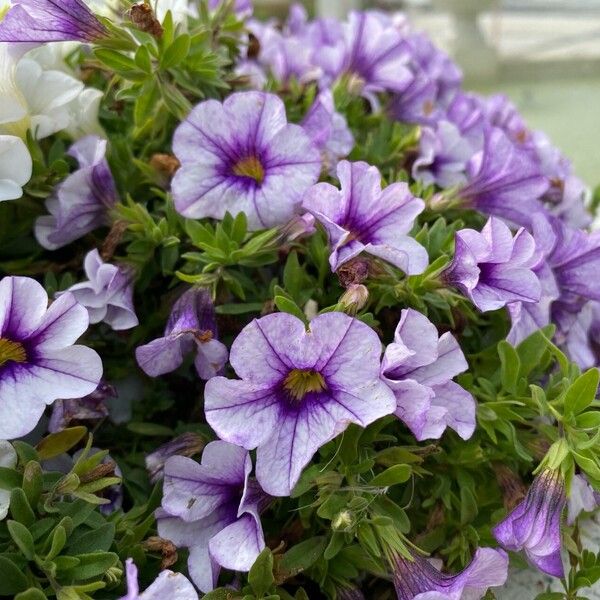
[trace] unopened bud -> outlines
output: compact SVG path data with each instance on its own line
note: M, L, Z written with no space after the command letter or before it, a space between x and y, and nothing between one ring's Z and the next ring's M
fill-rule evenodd
M142 543L143 548L151 552L160 552L162 556L161 566L161 570L167 569L178 561L177 547L171 541L157 536L152 536Z
M347 262L340 266L336 272L341 285L345 288L347 288L354 284L360 284L368 278L371 270L371 263L369 259L362 257L358 257Z
M139 29L157 38L163 37L163 27L157 19L151 6L145 3L141 3L132 6L130 10L130 17L133 24Z
M340 299L340 304L343 306L344 310L350 314L355 314L365 306L368 300L369 294L368 290L363 284L353 284L346 290Z
M180 161L174 156L169 154L159 153L155 153L150 160L150 166L154 168L158 173L170 180L180 167Z
M354 521L353 516L351 512L347 510L343 510L336 515L332 521L331 526L334 531L346 531L353 525Z

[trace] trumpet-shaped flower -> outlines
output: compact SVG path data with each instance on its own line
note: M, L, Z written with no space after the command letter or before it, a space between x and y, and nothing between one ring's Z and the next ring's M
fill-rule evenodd
M150 376L155 377L173 371L181 365L186 354L195 352L195 365L198 375L203 379L209 379L221 371L227 360L228 354L227 348L217 338L217 332L214 307L209 291L204 288L192 288L184 293L174 305L166 327L164 336L136 349L136 358L141 368Z
M328 235L331 251L329 262L333 271L362 252L366 252L390 262L408 274L422 273L428 264L428 253L416 240L408 235L413 226L415 219L424 209L423 201L413 196L405 183L394 183L382 190L380 172L375 168L363 162L340 161L337 172L341 185L341 191L329 183L319 183L308 190L304 197L303 208L311 212L324 227Z
M459 288L482 312L496 310L511 302L539 302L541 295L541 284L533 269L539 261L539 256L536 252L536 244L531 234L522 228L513 237L509 227L499 219L491 217L480 233L471 229L464 229L457 232L455 238L455 253L453 261L443 275L446 282Z
M32 159L28 149L24 142L18 137L10 135L0 135L0 202L8 200L12 200L20 198L23 193L22 187L30 180L32 173Z
M506 550L517 551L523 550L529 561L540 570L550 575L564 577L564 570L561 558L561 539L560 528L562 513L566 502L564 482L559 472L546 469L535 478L524 500L501 522L494 528L493 535Z
M89 281L76 284L70 287L68 291L88 310L90 323L94 324L103 321L109 325L115 330L124 330L133 328L139 323L133 306L133 283L131 273L125 268L103 262L97 249L92 249L86 256L84 262L84 269Z
M422 314L412 309L404 309L395 332L394 342L386 347L381 370L382 378L394 392L397 404L395 413L411 430L418 440L441 437L446 427L451 427L464 439L468 439L474 432L476 421L475 415L476 407L473 396L451 379L468 368L464 355L455 338L448 332L440 337L434 325Z
M482 598L490 587L502 586L506 582L508 573L508 557L504 551L490 548L478 548L470 564L461 572L453 575L441 572L428 560L420 556L413 555L413 561L398 555L394 560L393 569L393 580L398 600L477 600Z
M113 177L105 157L107 142L95 136L88 136L73 144L68 153L79 161L79 168L60 184L53 195L45 202L50 215L40 217L36 220L35 233L39 243L45 248L53 250L66 245L101 226L109 224L108 211L114 206L118 198Z
M379 377L381 346L376 333L365 324L344 314L335 312L320 315L313 319L308 330L300 319L286 313L277 313L255 320L243 329L231 346L230 362L241 380L216 377L209 380L205 389L205 407L207 421L222 439L249 449L257 448L257 478L264 490L273 496L286 496L296 484L303 469L319 448L345 430L351 422L365 426L395 410L396 403L392 392Z
M253 478L249 477L252 467L249 453L242 448L219 440L210 443L205 447L200 465L188 457L175 456L168 459L165 465L162 507L157 513L158 531L161 537L170 540L177 545L189 548L188 570L193 581L202 592L209 592L215 587L221 567L239 571L248 571L265 545L259 514L269 500Z
M43 42L64 41L68 40L86 42L97 40L107 35L107 30L93 14L82 0L12 0L12 5L0 23L0 42Z
M5 277L0 283L0 439L13 439L29 433L36 425L46 406L58 399L79 398L93 392L99 384L102 373L102 363L96 352L86 347L73 344L88 328L88 313L76 300L72 294L65 293L48 307L48 297L42 286L34 280L26 277Z
M321 169L320 152L300 125L288 124L283 102L276 95L257 92L232 93L223 103L211 100L200 103L176 130L172 148L182 165L171 182L175 205L180 213L189 218L211 217L221 219L227 211L234 215L244 211L250 228L255 230L284 224L292 217L305 190L317 180Z

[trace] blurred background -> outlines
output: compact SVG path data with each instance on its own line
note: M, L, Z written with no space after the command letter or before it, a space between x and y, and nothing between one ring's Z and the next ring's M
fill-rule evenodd
M600 0L305 0L305 4L311 14L342 17L350 10L364 8L401 10L408 14L415 27L427 32L436 43L452 55L465 72L467 89L488 93L505 93L514 101L532 128L544 130L574 163L576 173L592 187L600 185ZM255 0L257 11L264 16L285 15L291 2L284 0Z

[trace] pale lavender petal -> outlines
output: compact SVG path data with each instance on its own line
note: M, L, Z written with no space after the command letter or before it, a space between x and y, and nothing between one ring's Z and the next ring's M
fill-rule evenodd
M136 360L142 370L151 377L156 377L175 370L183 363L182 340L181 336L168 336L154 340L147 344L138 347L135 351Z
M258 556L265 546L264 537L260 525L252 515L245 514L211 538L209 545L209 551L212 558L223 567L232 570L245 572L249 571Z

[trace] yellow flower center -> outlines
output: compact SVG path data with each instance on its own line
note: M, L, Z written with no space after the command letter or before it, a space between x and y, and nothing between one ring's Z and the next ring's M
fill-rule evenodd
M263 182L265 177L264 167L256 156L249 156L242 159L233 166L233 173L238 176L254 179L259 184Z
M293 369L286 377L283 383L283 387L288 393L293 401L298 402L302 400L309 393L317 393L325 390L327 386L322 375L316 371L310 370Z
M10 361L21 363L26 362L27 358L25 348L20 343L11 341L11 340L4 338L0 338L0 366L1 366Z
M0 8L0 22L2 22L7 14L11 7L10 3L7 3L5 6L1 7Z

